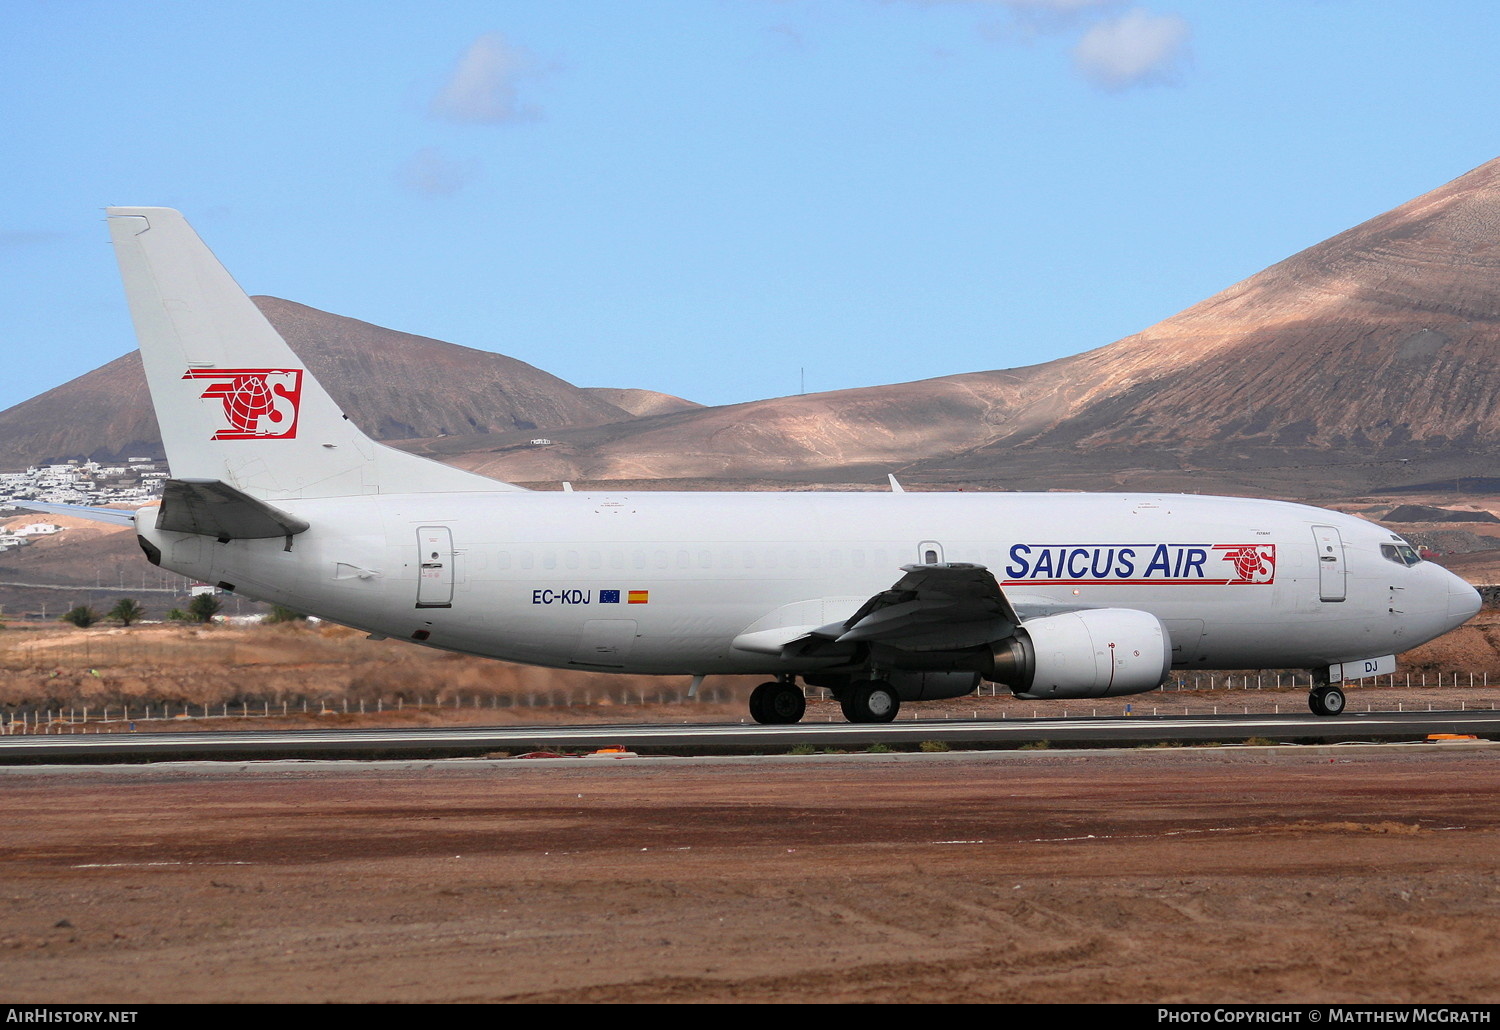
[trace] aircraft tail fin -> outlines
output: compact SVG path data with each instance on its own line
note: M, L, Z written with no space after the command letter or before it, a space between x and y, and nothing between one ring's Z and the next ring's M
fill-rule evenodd
M175 479L217 481L260 500L348 496L377 493L502 491L520 488L378 444L353 424L177 211L168 208L109 207L109 225L169 463Z

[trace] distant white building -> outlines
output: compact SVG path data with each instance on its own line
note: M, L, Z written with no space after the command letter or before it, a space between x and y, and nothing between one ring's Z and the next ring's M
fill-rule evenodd
M46 523L36 523L9 530L11 535L19 537L30 536L52 535L62 531L63 527L59 525Z

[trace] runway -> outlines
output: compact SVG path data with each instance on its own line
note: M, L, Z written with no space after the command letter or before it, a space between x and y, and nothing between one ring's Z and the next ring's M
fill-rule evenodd
M1030 719L901 721L887 724L807 723L785 726L747 724L498 726L486 727L35 734L0 738L0 763L132 761L211 759L353 757L472 757L502 752L514 755L539 751L585 752L610 746L646 754L784 753L802 744L817 748L865 748L879 743L898 749L915 749L925 742L938 742L954 748L1012 748L1043 742L1103 746L1151 743L1238 742L1252 738L1309 743L1360 741L1417 741L1433 734L1460 734L1500 740L1500 711L1367 712L1326 719L1309 714L1034 718Z

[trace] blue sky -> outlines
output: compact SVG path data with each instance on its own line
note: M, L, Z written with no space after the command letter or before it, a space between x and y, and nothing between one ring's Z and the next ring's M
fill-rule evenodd
M582 386L642 386L717 404L825 390L1032 364L1097 347L1145 327L1284 257L1500 156L1500 5L1480 2L1312 0L506 0L441 2L0 0L0 121L7 144L0 179L11 202L0 221L0 410L101 365L135 346L102 221L106 204L177 206L245 287L379 324L518 357Z

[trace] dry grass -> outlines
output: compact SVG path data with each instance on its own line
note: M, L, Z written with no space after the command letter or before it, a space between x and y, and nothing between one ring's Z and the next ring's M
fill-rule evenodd
M285 624L247 627L171 625L80 629L62 626L11 628L0 633L0 705L118 704L151 702L203 705L313 702L317 704L422 702L452 705L457 701L488 707L496 700L505 705L611 704L679 700L687 694L688 678L620 676L522 666L431 650L401 642L367 640L362 633L333 625ZM735 701L745 688L735 677L718 677L704 688L709 697Z

